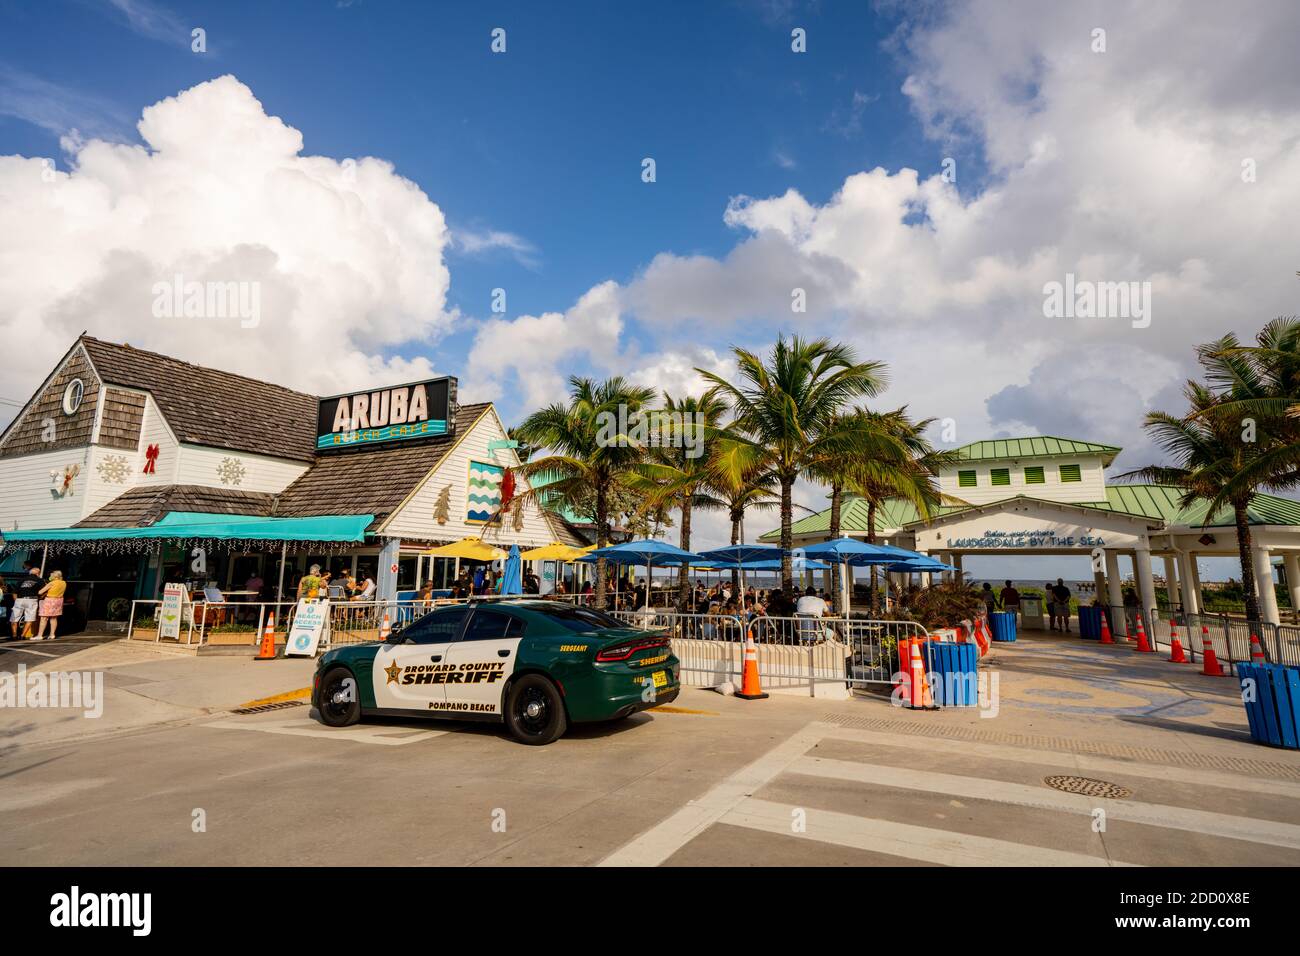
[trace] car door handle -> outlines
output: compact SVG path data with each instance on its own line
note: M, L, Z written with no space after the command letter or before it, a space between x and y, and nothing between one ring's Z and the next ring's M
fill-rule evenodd
M509 649L499 649L497 652L499 656L504 658L509 656L511 652Z
M442 659L442 655L436 654L431 656L430 660L433 662L440 662Z

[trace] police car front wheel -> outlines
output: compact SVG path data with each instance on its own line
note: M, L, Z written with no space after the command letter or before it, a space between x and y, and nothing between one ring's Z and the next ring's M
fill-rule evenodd
M549 744L564 734L568 726L562 699L554 683L539 674L528 674L520 677L512 683L507 694L505 713L506 725L516 739L531 746Z
M335 667L327 672L322 678L318 706L319 713L323 723L332 727L342 727L356 723L361 717L360 703L355 679L350 671L343 667Z

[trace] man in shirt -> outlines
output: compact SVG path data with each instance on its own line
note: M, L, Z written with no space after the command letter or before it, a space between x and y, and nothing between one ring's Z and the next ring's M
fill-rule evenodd
M808 586L803 597L800 597L796 605L796 614L803 616L821 617L825 615L828 606L826 601L818 596L814 587Z
M1069 625L1071 592L1069 588L1065 586L1062 579L1058 578L1056 584L1051 590L1051 596L1054 601L1054 618L1059 618L1062 632L1070 633ZM1053 626L1053 630L1057 629Z
M1017 589L1012 585L1012 581L1006 579L1004 587L1001 591L999 596L1003 609L1009 612L1018 613L1020 609L1020 595Z
M19 638L19 624L24 624L24 636L31 636L31 627L38 619L39 593L46 583L39 573L38 566L32 562L27 562L24 566L27 573L16 583L14 606L11 613L11 621L12 637Z

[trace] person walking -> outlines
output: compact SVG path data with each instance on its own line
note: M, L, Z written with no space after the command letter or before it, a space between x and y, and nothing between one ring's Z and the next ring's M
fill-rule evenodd
M50 573L50 579L38 592L40 597L39 610L40 619L35 640L42 640L47 622L50 630L49 639L55 640L58 622L63 612L64 597L67 587L61 571L55 570Z
M18 627L23 626L23 637L31 637L32 625L37 623L39 595L46 582L39 574L38 566L34 562L28 561L23 565L27 573L15 584L15 597L11 617L12 636L16 639L20 636Z

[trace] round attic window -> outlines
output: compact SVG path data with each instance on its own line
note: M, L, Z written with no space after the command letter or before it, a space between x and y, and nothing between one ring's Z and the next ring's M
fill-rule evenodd
M75 378L68 383L63 394L62 403L62 409L65 415L71 416L77 412L81 405L84 397L84 384L81 379Z

